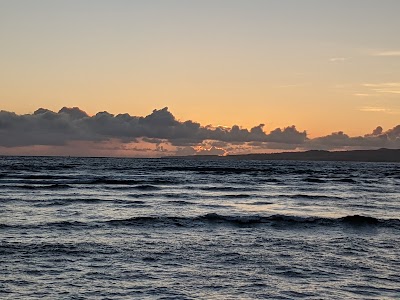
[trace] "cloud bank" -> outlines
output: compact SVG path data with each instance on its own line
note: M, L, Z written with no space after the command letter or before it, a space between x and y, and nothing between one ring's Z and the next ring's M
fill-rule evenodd
M191 155L195 154L206 155L224 155L228 153L259 152L273 149L286 150L362 148L400 148L400 125L386 131L379 127L371 133L357 137L351 137L342 132L338 132L322 137L311 139L307 137L306 131L300 131L294 126L274 129L268 132L264 131L265 124L260 124L250 129L246 129L236 125L230 128L222 127L205 126L191 120L183 121L177 120L167 107L157 110L146 116L132 116L128 114L122 114L114 115L107 112L100 112L92 117L77 107L71 108L64 107L58 113L41 107L32 114L19 115L12 112L0 111L0 153L13 153L10 149L36 147L62 147L66 149L72 145L79 145L83 148L99 148L118 151L125 151L126 154L150 152L164 155Z

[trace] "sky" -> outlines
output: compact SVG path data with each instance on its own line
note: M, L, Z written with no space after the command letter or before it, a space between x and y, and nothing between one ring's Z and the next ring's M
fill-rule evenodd
M0 154L140 156L151 156L183 154L230 154L256 152L297 151L311 148L332 150L387 147L400 147L400 41L398 37L400 4L399 0L240 0L158 0L150 1L118 0L67 0L0 0ZM107 114L100 122L99 111ZM199 128L185 128L190 122ZM158 118L168 119L168 123L159 122Z

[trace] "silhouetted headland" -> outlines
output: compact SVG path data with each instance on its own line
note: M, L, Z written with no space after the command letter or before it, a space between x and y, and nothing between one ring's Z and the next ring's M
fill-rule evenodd
M257 154L233 155L222 156L210 155L186 156L178 156L173 158L210 159L251 160L281 160L304 161L343 161L366 162L400 162L400 149L387 149L383 148L376 150L363 150L341 151L335 151L313 150L301 152L289 152Z

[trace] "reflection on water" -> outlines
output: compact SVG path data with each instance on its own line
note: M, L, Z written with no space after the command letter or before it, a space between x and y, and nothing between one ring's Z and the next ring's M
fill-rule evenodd
M398 237L400 232L400 169L398 164L314 162L292 162L148 159L1 157L0 162L0 260L2 271L0 278L0 299L7 299L135 299L297 299L395 299L400 293L400 279L398 275L400 241Z

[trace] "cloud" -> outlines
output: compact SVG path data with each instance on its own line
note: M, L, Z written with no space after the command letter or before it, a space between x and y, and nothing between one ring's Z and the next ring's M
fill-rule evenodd
M175 155L180 156L187 156L194 155L196 154L196 150L193 147L189 146L185 146L187 147L178 147L175 152Z
M376 56L389 57L400 57L400 51L396 50L392 51L381 51L372 53L372 56Z
M332 149L339 149L348 148L361 149L384 148L400 148L400 125L398 125L393 128L383 132L383 128L379 126L370 133L363 136L351 137L341 131L333 133L329 135L322 137L315 138L307 142L306 148L311 149L323 149L327 150Z
M381 93L396 94L400 94L400 88L399 90L387 89L374 89L375 92Z
M184 147L178 147L174 154L175 155L181 156L198 155L213 155L222 156L227 154L227 150L214 146L209 147L202 145L201 146L195 147L190 146ZM229 144L225 144L226 147Z
M369 112L387 112L388 110L388 109L380 107L364 107L360 108L360 111Z
M344 62L348 60L349 60L349 58L343 57L333 57L329 59L330 62L337 63Z
M72 119L74 120L78 119L82 119L88 117L89 117L87 113L83 111L76 107L71 108L63 107L59 112L59 113L63 113L67 115ZM35 113L35 114L39 114L47 112L51 112L50 111L42 108L43 109L38 109Z
M29 149L35 149L35 153L50 154L59 153L70 154L85 153L89 155L147 155L151 156L170 155L218 155L286 150L324 149L363 148L400 148L400 125L386 131L379 127L364 136L351 137L343 132L337 132L321 137L309 139L306 131L299 131L294 125L283 128L278 128L265 132L265 124L260 124L249 129L235 125L231 127L213 126L204 126L192 120L183 121L177 120L168 108L156 109L147 116L132 116L126 113L114 115L107 112L100 112L92 116L77 108L64 108L57 112L41 108L31 114L19 115L12 112L0 111L0 154L24 153L29 154ZM382 107L364 107L360 109L366 112L374 112L395 113Z
M367 83L363 84L364 86L369 87L379 88L386 87L400 87L400 83L398 82L387 82L385 83L377 83L379 84L373 83Z
M400 94L400 82L387 82L385 83L364 83L363 86L370 89L372 91L376 93L396 94Z
M196 155L217 155L221 156L226 154L226 151L224 149L215 147L216 146L213 146L209 148L201 148L196 151Z
M266 133L263 129L265 125L261 124L254 127L249 130L242 128L237 125L235 125L230 128L224 128L218 127L213 130L208 132L208 139L213 140L235 143L236 142L244 143L245 142L252 142L256 141L261 142L272 142L286 144L294 144L292 143L300 144L304 143L307 138L307 135L305 131L301 132L297 130L295 126L287 127L283 129L277 128L268 133Z
M357 93L353 94L354 96L361 97L369 97L374 96L374 95L366 93Z
M306 141L307 137L307 135L305 131L303 132L299 132L294 125L293 126L287 127L282 130L282 129L278 128L270 132L266 139L267 142L279 143L288 144L302 144Z
M369 107L363 107L359 109L360 111L364 112L381 113L389 114L394 115L400 114L400 111L398 110L388 108L380 107L371 107L367 106Z
M371 137L375 136L378 136L382 134L383 132L383 128L380 126L377 127L373 130L371 134L367 134L366 137L373 136Z
M310 84L301 83L303 84L298 83L300 84L289 84L276 86L279 88L295 88L304 87Z
M152 113L144 117L131 116L127 114L114 115L107 112L100 112L93 116L90 116L78 108L69 108L63 107L58 113L42 108L36 110L33 114L19 115L12 112L0 111L0 146L7 147L17 147L35 145L65 145L72 141L105 141L113 139L117 139L124 143L136 142L140 139L148 143L159 144L167 142L175 146L194 146L206 140L234 143L241 143L254 141L284 143L282 144L303 143L306 139L306 132L300 132L293 126L282 129L278 128L268 134L263 131L264 123L248 130L235 125L230 128L220 127L202 126L198 123L190 120L186 121L178 121L166 107L159 110L155 109Z

